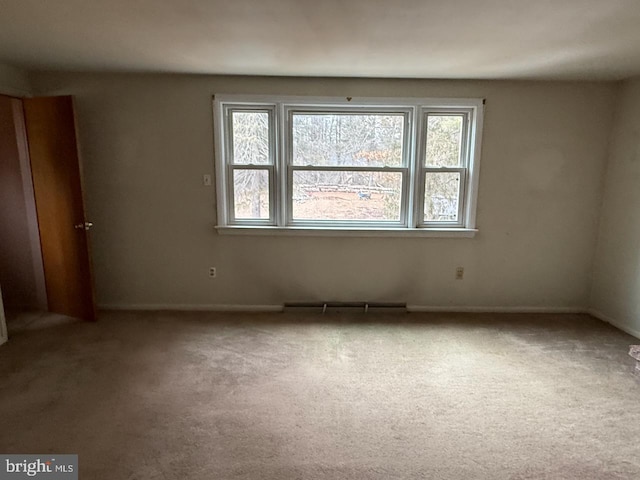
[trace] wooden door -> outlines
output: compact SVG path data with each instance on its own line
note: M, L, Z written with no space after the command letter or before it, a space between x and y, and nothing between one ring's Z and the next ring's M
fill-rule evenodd
M79 154L72 96L24 99L24 112L41 244L49 311L87 320L96 320L95 300L90 255L89 229L91 225L85 215L80 158Z

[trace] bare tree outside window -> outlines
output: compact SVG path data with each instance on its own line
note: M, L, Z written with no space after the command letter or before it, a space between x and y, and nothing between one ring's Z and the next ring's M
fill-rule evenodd
M271 164L269 138L269 112L262 112L232 111L232 139L233 163L240 165L266 165ZM235 218L262 219L269 218L269 176L267 170L253 169L237 169L233 173L234 204Z
M425 160L426 166L432 168L461 167L461 159L464 119L463 115L452 115L428 114L427 119L426 151ZM438 173L431 170L426 175L425 181L424 220L428 222L447 221L458 221L461 175L456 172L446 172Z
M263 170L238 169L234 171L234 206L236 218L251 219L268 219L270 214L269 203L269 191L268 170Z
M334 166L367 166L378 167L402 165L403 153L404 114L354 114L294 113L292 119L293 165Z
M427 166L448 167L455 167L460 166L463 126L464 117L460 115L445 115L429 114L427 123L426 150L425 162Z
M270 157L269 140L269 112L256 112L232 111L232 121L233 164L250 164L259 165L271 163Z
M404 114L299 113L292 114L292 157L294 166L324 167L324 170L295 170L293 177L293 219L314 220L398 221L400 217L400 208L402 188L402 174L396 172L349 170L350 167L366 168L399 167L403 166ZM341 169L331 170L333 166Z

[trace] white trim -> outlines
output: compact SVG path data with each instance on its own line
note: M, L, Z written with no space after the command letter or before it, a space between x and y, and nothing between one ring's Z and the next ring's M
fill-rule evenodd
M436 313L440 312L463 313L539 313L576 314L587 313L583 307L550 307L528 306L438 306L416 305L407 305L407 310L410 312L423 313L431 312Z
M231 103L239 105L250 105L258 103L269 104L274 102L279 103L315 106L343 106L351 108L362 104L368 107L393 107L414 105L419 106L429 104L436 108L477 107L482 107L484 100L477 97L461 97L451 98L429 97L358 97L302 96L272 95L219 94L215 94L213 100L225 103Z
M474 117L469 119L470 136L469 141L469 150L468 155L469 163L467 166L470 177L466 181L467 194L465 209L465 224L470 228L476 228L477 208L477 203L479 192L480 162L481 158L483 132L484 110L484 102L482 101L477 105L473 113Z
M229 304L103 304L98 306L99 310L114 311L183 311L206 312L279 312L283 311L283 305L251 305Z
M409 136L409 129L415 108L410 106L398 106L394 104L386 106L372 106L360 104L334 105L327 104L325 99L322 105L310 105L308 100L297 104L282 103L283 113L281 126L284 133L284 149L280 164L286 172L286 184L282 186L288 192L293 192L293 180L296 172L305 171L334 172L338 171L355 172L364 172L397 173L401 174L401 196L399 216L397 220L382 221L350 220L323 220L297 219L293 217L294 208L292 195L287 195L286 200L285 223L277 226L298 227L331 228L335 226L339 228L408 228L407 216L408 208L407 194L410 181L409 155L411 140ZM368 114L375 115L384 114L401 116L403 120L403 158L400 166L381 166L329 165L296 165L293 161L293 142L292 127L294 115L299 114L332 114L339 112L353 115ZM274 97L273 101L277 102L282 99Z
M418 176L417 180L419 204L421 206L417 220L417 227L428 228L433 227L437 228L447 224L457 227L475 228L475 224L468 223L467 209L471 201L470 197L478 192L468 187L468 183L473 183L473 177L479 172L470 169L474 164L472 157L475 151L471 142L475 140L472 135L474 112L481 106L477 105L467 108L437 108L425 107L421 108L419 115L423 122L421 129L426 138L421 138L419 146L420 148L417 159L418 167ZM428 120L430 115L437 116L457 116L462 117L462 127L459 151L459 161L457 167L436 167L428 164L427 157ZM425 214L425 189L426 179L428 173L458 173L459 179L457 221L425 221Z
M281 236L319 236L330 237L411 237L434 238L474 238L478 231L477 229L451 228L408 229L403 227L391 228L341 228L333 226L327 227L306 227L296 226L286 227L239 225L214 226L218 233L222 235Z
M608 323L617 328L639 339L640 339L640 331L629 327L622 322L607 315L598 310L593 308L590 308L585 311L594 317L604 322Z
M633 329L593 308L573 307L510 306L445 306L407 305L406 310L411 313L529 313L552 314L588 314L599 320L609 324L618 329L640 339L640 331ZM250 305L228 304L101 304L98 309L106 311L143 311L156 312L160 311L193 312L217 312L274 313L283 312L285 305ZM7 339L0 336L0 345ZM2 314L0 302L0 319Z
M423 137L423 120L418 111L418 107L414 106L409 119L410 123L408 132L410 137L408 151L409 158L408 189L408 197L406 207L407 211L406 216L408 229L415 229L423 215L419 211L424 209L419 206L424 203L420 196L421 189L419 185L421 181L418 177L420 174L420 147Z
M227 212L226 197L225 198L227 186L226 171L224 156L225 149L224 120L224 115L222 111L222 107L214 97L213 121L214 139L214 152L216 196L217 223L225 225L229 223Z
M98 309L109 311L157 311L232 312L280 312L284 310L284 305L251 305L229 304L101 304ZM581 307L549 307L527 306L438 306L416 305L407 305L407 311L417 313L516 313L581 314L590 312Z
M296 171L322 171L331 172L335 171L340 172L340 171L347 172L364 172L399 173L406 173L409 169L406 167L389 167L385 166L381 167L369 166L364 167L360 166L336 166L294 165L290 165L291 168ZM250 166L244 166L244 168L252 169L258 167Z
M223 118L224 150L225 178L229 181L225 184L226 216L229 224L258 224L273 225L276 220L276 213L275 208L277 195L276 190L276 170L275 159L277 158L276 151L275 126L276 111L275 104L257 105L250 109L242 106L237 107L232 104L228 103L221 106ZM236 163L234 156L233 117L235 112L244 113L266 113L268 117L268 163L250 164ZM269 218L237 218L235 210L234 171L247 170L268 170L269 200Z

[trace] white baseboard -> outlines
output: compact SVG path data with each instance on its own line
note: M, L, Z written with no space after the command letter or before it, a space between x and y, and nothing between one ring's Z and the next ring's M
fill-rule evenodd
M620 321L612 318L593 308L573 307L508 306L439 306L417 305L407 305L408 312L425 313L520 313L565 314L579 314L586 313L619 329L635 337L640 339L640 331L629 327ZM97 308L108 311L181 311L204 312L283 312L283 305L252 305L230 304L102 304Z
M283 305L251 305L229 304L104 304L97 307L102 310L122 311L126 310L137 311L187 311L240 312L283 312ZM491 313L591 313L580 307L561 307L505 306L441 306L407 305L407 311L417 313L428 312Z
M282 305L251 305L229 304L104 304L97 307L101 310L118 311L123 311L127 310L134 311L174 311L229 312L280 312L284 309Z
M549 307L527 306L436 306L414 305L407 305L407 310L411 312L429 312L476 313L561 313L568 314L587 313L584 307Z
M635 337L640 339L640 330L633 329L626 325L622 322L607 315L603 313L596 309L590 308L587 311L587 313L600 320L610 324L615 327Z

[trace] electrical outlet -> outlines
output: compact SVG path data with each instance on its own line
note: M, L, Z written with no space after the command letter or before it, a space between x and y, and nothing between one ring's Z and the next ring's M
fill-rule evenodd
M216 267L210 267L209 270L209 277L212 278L216 278L217 276L217 271Z
M204 174L203 177L203 185L206 186L211 186L212 184L212 176L209 174Z
M457 267L455 272L455 276L456 280L462 280L464 276L464 268L462 267Z

